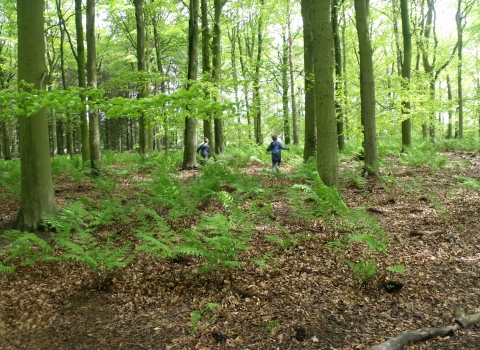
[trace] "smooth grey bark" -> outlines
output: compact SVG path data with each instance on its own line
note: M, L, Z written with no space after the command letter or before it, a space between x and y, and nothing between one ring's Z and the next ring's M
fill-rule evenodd
M289 77L288 73L289 68L288 63L289 57L287 37L284 31L283 38L282 53L280 58L281 66L281 79L282 99L283 121L283 127L285 140L285 144L289 145L291 141L290 130L289 107Z
M212 54L213 58L212 71L212 75L213 81L219 93L213 98L218 101L220 98L220 84L221 62L221 26L222 10L227 0L214 0L214 33L212 45ZM214 115L214 131L215 139L214 146L215 154L222 155L225 153L224 126L224 122L221 115Z
M368 26L368 4L369 0L355 0L355 15L359 45L360 67L360 84L361 106L361 114L364 138L364 171L370 175L376 175L378 164L378 153L376 139L375 102L375 91L373 61L373 54L371 46L370 37Z
M255 64L255 69L253 87L253 106L254 128L255 141L257 145L261 145L263 143L262 126L261 121L262 123L261 99L260 92L260 76L261 62L263 46L263 24L264 18L263 12L264 10L265 0L260 0L260 12L258 16L257 31L257 54Z
M287 23L288 43L288 54L290 82L290 94L292 113L292 123L293 141L294 145L299 145L298 115L298 113L295 78L293 52L293 43L291 27L291 17L290 0L287 0L287 7L288 19Z
M204 75L208 76L210 80L212 72L211 59L211 47L210 43L211 39L209 23L208 16L208 0L201 0L201 24L202 28L201 32L202 34L202 71ZM213 135L213 119L210 113L203 121L203 132L204 138L207 138L210 142L210 146L214 148L215 141ZM206 92L206 97L208 100L211 96L210 92Z
M316 93L317 109L322 112L317 114L317 169L320 177L325 185L331 187L339 184L338 174L337 139L336 118L333 75L334 77L333 31L330 21L330 1L314 1L312 8L314 56L315 90Z
M343 75L342 56L342 49L340 39L340 31L338 23L339 16L338 11L340 4L338 0L333 0L332 7L332 26L334 41L335 63L335 75L336 79L335 83L335 87L337 123L337 141L339 150L343 150L345 147L344 122L344 113L342 105L344 100L342 83L344 79Z
M87 74L87 84L89 89L97 89L96 48L95 23L96 10L95 9L95 0L87 0L86 7L86 28L87 50L87 62L86 66ZM99 176L102 168L102 158L100 138L100 128L98 108L95 99L93 95L89 95L89 133L90 157L91 175L94 177Z
M312 18L312 14L313 0L301 0L301 9L303 22L304 52L305 88L305 118L304 151L303 155L304 161L307 161L316 154L317 141L316 130L316 103L314 77L314 53L313 34L312 29L313 25Z
M410 26L410 21L409 0L401 0L400 4L401 10L403 44L403 58L401 68L401 75L403 79L402 85L404 89L408 90L409 89L411 74L412 48L412 36ZM406 147L411 147L412 143L411 134L410 101L405 99L402 103L402 110L403 120L401 125L402 135L402 150Z
M190 11L189 22L188 43L188 88L196 82L198 73L198 15L199 5L198 0L190 0ZM193 115L185 118L184 141L183 169L193 169L196 165L196 119Z
M458 47L457 56L458 60L457 73L457 100L458 108L457 106L458 116L458 138L463 139L464 134L464 130L463 123L464 125L463 108L463 83L462 79L463 69L463 32L465 28L466 24L466 18L469 13L477 2L477 0L458 0L457 7L456 17L457 39ZM462 10L462 4L465 3L465 7Z
M137 35L136 43L137 63L137 68L139 72L146 72L145 46L145 26L143 14L143 0L134 0ZM149 130L147 120L144 112L142 110L139 120L139 153L142 155L148 155L149 151L149 135L148 137ZM138 98L144 98L148 96L148 91L147 87L143 82L139 87L139 93Z
M83 15L82 0L75 0L75 15L76 37L77 41L76 45L77 51L76 55L77 67L78 84L80 88L85 89L86 87L86 76L85 51L83 21ZM80 119L81 123L80 127L81 135L81 143L82 161L86 162L90 160L89 130L86 107L80 113ZM80 94L80 98L83 103L87 100L85 94Z
M447 134L447 139L452 139L453 137L453 125L452 120L453 114L451 109L449 109L448 114ZM453 99L452 94L451 83L449 75L447 75L447 97L448 101L452 101Z
M57 210L55 202L51 175L49 150L48 129L46 110L43 108L34 115L19 117L20 143L21 167L21 184L20 207L15 226L21 231L36 231L41 223L43 213L55 214ZM44 22L43 14L44 8L44 0L17 0L18 53L18 79L19 83L23 81L34 85L35 89L45 89L42 83L45 76L45 55Z

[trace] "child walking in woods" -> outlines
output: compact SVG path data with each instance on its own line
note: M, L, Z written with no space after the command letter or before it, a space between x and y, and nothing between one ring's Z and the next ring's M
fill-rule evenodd
M277 135L273 135L272 137L272 141L268 148L267 147L267 152L271 152L272 154L272 171L275 171L277 165L280 166L281 162L281 150L289 150L289 148L284 147L281 142L276 139L278 139Z
M210 152L210 147L208 143L208 138L205 138L203 143L197 148L197 152L200 152L200 154L203 158L202 162L200 162L204 165L208 160L208 156Z

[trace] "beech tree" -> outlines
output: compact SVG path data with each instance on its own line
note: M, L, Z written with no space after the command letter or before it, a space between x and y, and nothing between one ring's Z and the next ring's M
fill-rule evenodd
M57 211L55 202L51 176L47 119L45 107L30 116L26 115L19 116L20 135L21 173L21 184L20 207L16 222L16 229L27 231L36 231L42 220L42 213L48 213L53 214ZM44 0L18 0L17 5L18 49L18 74L19 88L28 90L22 82L32 84L35 89L45 89L44 81L45 77L45 55L44 22L43 14L44 8Z
M330 1L314 1L312 8L312 22L313 42L315 85L317 108L323 112L317 114L316 119L317 123L317 169L320 177L326 186L338 186L337 132L336 127L336 119L333 75L334 77L333 33L331 24L330 9Z
M189 9L190 17L189 21L188 42L188 87L191 87L197 81L198 67L198 13L199 5L198 0L190 0L189 5ZM196 167L196 118L193 115L185 117L184 143L183 169L190 169Z
M378 161L378 154L376 140L375 101L375 91L373 61L373 57L368 26L368 16L369 10L368 6L369 0L355 0L355 16L358 36L360 61L360 85L361 107L361 117L363 129L364 141L364 156L365 172L371 175L375 175L377 171Z

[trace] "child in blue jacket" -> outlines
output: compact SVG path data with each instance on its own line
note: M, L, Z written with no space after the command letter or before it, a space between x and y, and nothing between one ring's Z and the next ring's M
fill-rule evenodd
M273 135L272 137L272 141L268 148L267 147L267 152L271 152L272 154L272 171L275 171L277 165L280 166L281 162L281 150L289 150L289 148L284 147L281 142L276 139L278 139L277 135Z
M203 143L197 148L197 152L200 152L200 154L203 158L202 162L200 163L204 165L208 160L208 156L211 150L210 149L208 138L205 138Z

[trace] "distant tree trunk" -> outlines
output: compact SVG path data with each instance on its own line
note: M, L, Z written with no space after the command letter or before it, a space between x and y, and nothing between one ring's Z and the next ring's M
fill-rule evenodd
M458 112L458 138L462 140L464 135L463 118L463 96L462 77L463 55L463 31L466 25L466 18L469 13L473 7L477 0L458 0L457 6L456 19L457 36L458 50L457 55L458 59L457 74L458 88L457 86L458 106L457 108ZM465 7L462 11L462 3L465 3Z
M76 28L77 50L77 66L78 84L80 88L85 89L86 87L86 78L85 55L83 21L83 16L82 0L75 0L75 22ZM86 108L83 108L80 113L80 119L81 123L80 127L81 133L81 143L82 161L86 162L90 160L89 130ZM80 94L81 101L85 102L87 97L83 94Z
M214 83L219 93L213 98L218 101L220 98L220 84L221 62L221 20L223 7L228 0L214 0L214 34L212 46L213 62L212 76ZM224 123L221 115L214 115L214 126L215 142L214 144L215 154L223 155L225 152L224 127Z
M314 78L314 57L313 26L312 9L313 11L313 0L301 0L301 9L303 21L304 51L305 86L305 137L304 156L303 154L304 161L307 161L316 154L317 141L316 130L316 102Z
M211 63L211 59L210 55L211 51L210 38L211 40L210 32L208 16L208 0L201 0L201 8L202 30L201 29L202 37L202 68L203 74L211 78L212 70ZM213 119L210 113L203 121L203 137L209 139L211 148L214 144L215 143L213 135ZM211 95L210 92L206 92L206 97L210 99Z
M343 94L343 89L342 84L343 80L342 51L340 39L340 32L338 22L338 9L340 5L338 0L333 0L332 7L332 25L334 41L335 61L335 75L336 77L335 86L337 125L337 138L338 148L342 151L345 147L344 122L344 114L342 104L344 103Z
M289 93L288 58L288 44L286 34L284 30L283 37L282 54L280 58L281 66L281 78L282 98L283 120L283 125L285 141L285 144L290 144L291 140L290 133L289 105Z
M96 52L95 23L95 0L87 0L86 7L86 23L87 53L87 62L86 66L88 87L92 89L97 89ZM90 151L91 175L95 177L100 175L102 164L102 159L100 137L100 128L98 108L94 97L90 94L89 99L90 103L89 110L89 131Z
M378 154L376 140L375 102L374 70L373 69L373 55L368 27L368 4L369 0L355 0L355 12L357 31L359 43L360 61L360 84L361 106L361 114L364 138L364 158L365 172L371 175L376 175L378 164Z
M197 80L198 68L198 9L199 7L198 0L190 0L190 9L188 47L188 88ZM184 146L183 169L193 169L196 165L196 119L193 115L185 118Z
M410 24L409 0L401 0L402 33L403 37L403 60L401 68L401 72L403 80L402 84L404 89L409 90L411 74L412 46ZM410 102L411 101L404 100L402 103L402 113L403 119L401 129L402 127L402 150L406 147L411 147L412 143L411 136Z
M19 117L20 131L21 181L20 207L16 222L16 228L23 231L36 231L42 221L41 217L43 213L55 214L57 212L51 176L47 116L44 108L32 116L25 116ZM43 89L42 82L45 72L45 49L43 12L44 8L44 0L17 0L18 51L18 80L33 84L36 89Z
M251 116L251 107L249 101L249 95L250 85L249 80L247 77L247 71L246 64L243 53L243 48L240 34L238 37L239 56L243 80L243 85L245 105L247 121L248 137L249 141L252 139ZM251 58L251 52L246 44L245 50L247 55Z
M452 120L453 114L451 109L449 109L448 114L447 134L447 139L452 139L453 137L453 125ZM449 102L451 102L453 100L451 87L451 82L448 74L447 77L447 97Z
M293 42L291 30L291 17L290 0L287 0L287 7L288 19L287 23L288 35L288 58L289 62L290 82L290 89L291 101L292 115L293 141L294 145L298 145L299 143L298 118L296 89L295 78L294 66L293 51Z
M12 158L10 141L10 137L7 123L5 120L1 120L3 121L0 121L2 128L3 149L4 160L11 160Z
M65 153L64 133L64 122L60 120L57 120L56 126L57 126L56 136L57 140L57 151L58 155L64 155Z
M265 0L260 0L260 12L258 17L257 36L257 55L255 64L255 68L253 92L254 131L255 137L255 141L257 145L261 145L263 142L263 138L261 126L262 116L261 107L260 84L260 73L261 63L263 44L263 15Z
M236 44L238 33L238 27L232 27L232 31L229 35L231 52L230 52L232 71L233 85L235 96L235 102L236 112L238 115L237 121L240 126L241 122L241 117L239 112L240 110L239 87L238 76L237 69ZM237 128L237 137L239 141L241 138L242 132L241 128Z
M143 0L134 0L137 35L136 47L137 55L137 67L139 72L146 72L145 47L145 29L143 13ZM149 129L145 114L142 110L139 120L139 153L142 155L148 155L149 151L148 135ZM140 90L138 98L144 98L148 96L148 90L145 84L141 82Z
M317 108L323 112L317 114L317 169L320 177L326 186L338 186L338 170L336 117L335 108L334 85L333 77L334 73L333 33L330 21L330 1L313 1L312 14L314 49L314 56L315 88L317 100Z

